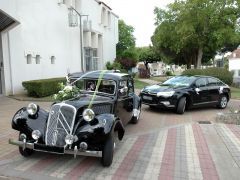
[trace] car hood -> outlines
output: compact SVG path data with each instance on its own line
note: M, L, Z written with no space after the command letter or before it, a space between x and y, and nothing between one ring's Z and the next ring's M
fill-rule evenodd
M147 86L141 91L144 92L156 93L166 91L164 92L170 91L174 91L180 89L187 88L184 86L185 87L181 86L175 86L169 85L157 84L155 85Z
M93 95L85 94L83 94L78 97L67 101L65 101L65 103L73 106L77 109L78 109L84 106L88 106L91 102L92 100L92 105L96 104L107 103L111 103L113 102L113 98L109 97L102 96L96 95L93 99Z

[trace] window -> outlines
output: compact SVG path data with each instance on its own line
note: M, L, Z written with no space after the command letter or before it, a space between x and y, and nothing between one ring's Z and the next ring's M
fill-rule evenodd
M215 86L219 85L220 82L216 79L212 78L208 78L208 86Z
M31 54L27 54L26 59L27 57L27 64L32 64L32 55Z
M85 54L86 70L89 71L94 70L98 70L98 61L99 59L98 54L98 50L95 48L85 48Z
M129 94L135 93L134 92L133 85L133 80L129 80L128 82Z
M111 14L112 13L108 12L108 26L111 27Z
M55 56L51 56L50 60L51 58L51 64L55 64L55 58L56 60Z
M40 55L36 55L36 64L40 64L40 57L41 59Z
M196 81L196 86L199 87L205 87L206 85L206 78L201 78Z

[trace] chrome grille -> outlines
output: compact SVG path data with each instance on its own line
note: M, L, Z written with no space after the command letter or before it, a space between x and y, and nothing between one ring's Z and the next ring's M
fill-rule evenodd
M110 113L111 111L111 105L109 104L103 104L99 105L93 105L93 107L92 108L95 114L99 114Z
M65 138L67 134L72 134L73 127L75 122L76 110L73 106L62 103L58 104L56 104L52 106L50 112L49 111L49 116L47 124L47 128L46 132L45 141L46 144L52 146L60 146L60 147L65 145Z

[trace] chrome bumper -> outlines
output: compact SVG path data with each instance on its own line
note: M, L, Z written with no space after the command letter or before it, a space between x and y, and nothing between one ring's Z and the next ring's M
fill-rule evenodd
M69 149L65 149L64 147L64 153L62 154L70 154L74 155L75 158L76 156L77 155L87 156L96 157L102 157L102 151L86 151L78 150L75 146L74 150ZM41 151L43 150L34 149L34 143L30 143L22 141L17 140L9 139L9 144L10 144L22 147L25 149L25 148L32 149L36 151L45 152L53 153L57 154L57 153L49 151Z

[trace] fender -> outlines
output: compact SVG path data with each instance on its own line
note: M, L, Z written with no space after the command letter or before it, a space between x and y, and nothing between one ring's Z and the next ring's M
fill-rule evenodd
M34 118L29 116L27 112L26 107L23 107L16 112L12 120L12 128L16 130L24 133L29 137L31 137L31 134L33 130L39 130L43 136L45 134L45 130L48 118L48 112L42 109L39 109L39 111L35 117Z
M135 94L133 96L133 102L134 100L133 105L133 109L138 109L140 105L141 108L141 98Z
M124 136L125 130L122 123L120 119L116 117L112 114L102 114L96 117L99 121L100 122L106 122L105 127L104 125L104 130L105 134L115 133L114 132L114 131L118 131L118 136L119 140L122 140L123 136Z
M83 137L81 136L85 136L94 135L92 134L101 135L99 134L100 132L102 137L105 136L105 137L114 132L114 131L118 131L118 137L120 141L123 137L125 131L123 127L122 123L119 118L116 117L112 114L102 114L95 117L96 120L97 118L98 123L94 125L87 124L87 125L79 127L76 131L76 136L79 138Z

